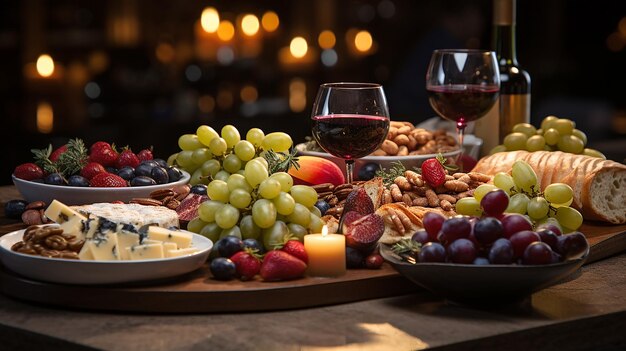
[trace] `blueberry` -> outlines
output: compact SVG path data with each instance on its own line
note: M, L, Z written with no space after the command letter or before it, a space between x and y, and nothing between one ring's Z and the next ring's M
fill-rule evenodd
M265 252L263 245L257 240L252 238L248 238L248 239L243 240L243 248L249 248L258 250L257 253L262 254Z
M105 169L108 173L117 174L118 170L118 169L114 167L108 166L109 167L105 167Z
M165 160L159 158L151 160L156 163L158 166L166 168L168 167L167 162Z
M142 164L147 165L153 168L154 167L160 166L156 161L152 160L143 160L145 161L141 161L140 165Z
M355 249L350 247L346 247L345 249L346 257L346 267L349 268L363 268L365 265L365 255L358 250Z
M136 176L135 171L132 167L128 166L126 166L117 171L117 175L124 179L128 181L132 180Z
M58 173L51 173L44 178L44 182L45 184L56 185L65 185L65 179Z
M168 173L165 168L158 166L155 167L151 169L151 178L155 180L157 184L165 184L169 182L169 178Z
M330 209L330 205L324 200L318 200L315 204L314 206L318 208L320 211L322 216L325 214L328 209Z
M155 180L149 177L143 176L137 176L130 181L130 185L133 186L143 186L156 185L156 184Z
M69 186L82 187L89 187L90 185L89 180L86 178L80 175L71 175L68 180L68 184Z
M151 172L154 167L153 165L146 163L140 163L135 169L135 175L138 176L148 176L148 178L151 174Z
M220 257L213 260L210 265L210 270L214 278L218 280L230 280L234 278L236 274L236 268L234 263L230 259L222 257Z
M476 257L473 262L474 265L489 265L490 263L488 259L484 257L479 257L481 256L477 257Z
M376 163L367 163L360 168L357 175L360 181L361 180L369 180L375 177L376 176L376 172L380 169L380 166Z
M199 184L192 186L190 190L191 193L199 195L207 195L207 185L202 184Z
M183 174L178 168L174 167L169 167L167 170L168 175L169 177L169 181L171 182L175 182L182 178Z
M25 210L28 204L29 203L24 200L9 200L5 205L5 215L9 218L16 219L20 219L22 214Z
M221 239L216 243L216 247L221 257L230 257L243 249L243 244L242 240L238 237L234 236L226 236Z

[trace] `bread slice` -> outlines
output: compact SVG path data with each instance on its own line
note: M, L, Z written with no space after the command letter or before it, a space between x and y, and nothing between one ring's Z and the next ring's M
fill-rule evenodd
M518 160L524 160L535 170L542 190L552 183L561 182L569 185L573 191L574 198L571 206L579 210L586 220L599 220L617 224L626 223L626 165L609 160L605 160L588 156L565 153L558 151L551 152L543 151L531 152L523 151L500 152L484 158L479 161L473 171L493 175L498 172L509 172L514 162Z
M370 199L371 199L375 209L379 208L381 204L384 190L384 186L382 177L375 177L368 181L367 181L362 185Z

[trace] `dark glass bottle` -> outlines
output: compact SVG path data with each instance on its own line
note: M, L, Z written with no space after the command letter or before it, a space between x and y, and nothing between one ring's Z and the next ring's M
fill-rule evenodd
M529 74L520 67L517 60L516 45L516 0L493 0L493 6L493 48L496 53L499 63L501 83L500 98L500 130L499 134L500 142L512 129L516 123L530 123L531 83Z

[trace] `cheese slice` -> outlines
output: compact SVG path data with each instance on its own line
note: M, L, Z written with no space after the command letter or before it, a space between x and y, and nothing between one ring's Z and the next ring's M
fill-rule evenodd
M118 251L118 237L117 233L111 232L99 235L90 240L86 241L84 245L87 245L93 256L94 260L119 260L121 259L120 255Z
M177 244L172 242L161 242L163 245L164 253L165 257L169 257L167 253L171 250L177 250Z
M131 261L132 260L156 259L164 257L163 244L159 243L157 244L148 244L131 246L126 248Z
M93 254L91 250L91 245L83 245L78 255L80 260L93 260L95 259Z
M133 231L127 226L123 225L122 229L117 233L118 239L119 251L121 260L130 260L130 257L126 248L138 245L140 244L140 237L139 233Z
M165 242L171 242L176 243L178 248L188 248L191 244L193 234L189 232L174 230L167 229L155 226L149 226L147 234L147 238L153 240L159 240Z
M63 229L63 233L66 234L73 235L80 239L85 239L84 228L84 222L87 219L80 215L73 215L70 219L60 224L60 228Z
M46 217L57 223L61 224L68 221L73 217L77 216L82 220L88 219L83 215L74 210L62 203L57 200L53 200L44 213Z

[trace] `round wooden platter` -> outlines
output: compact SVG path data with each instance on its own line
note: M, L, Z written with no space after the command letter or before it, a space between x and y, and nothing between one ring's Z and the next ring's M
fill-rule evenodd
M93 310L158 313L196 313L247 312L303 308L343 303L412 293L420 289L395 271L391 266L385 263L381 269L375 270L361 269L348 271L346 275L336 278L305 277L297 280L276 282L264 282L259 279L245 282L234 280L225 282L212 279L206 265L191 273L173 279L153 282L108 286L85 286L56 284L36 281L22 277L1 266L0 273L0 288L4 294L23 300L61 307Z

